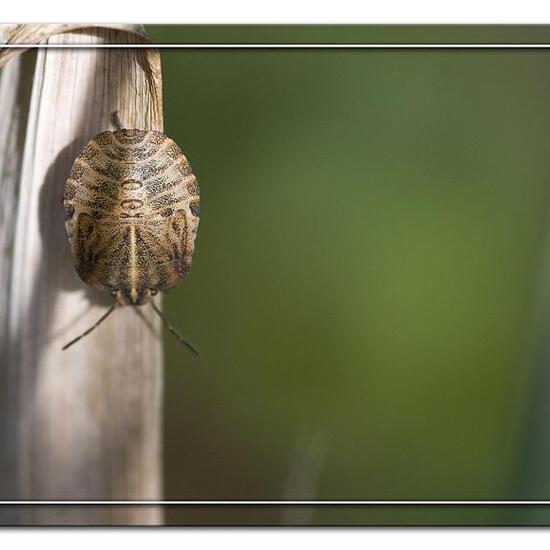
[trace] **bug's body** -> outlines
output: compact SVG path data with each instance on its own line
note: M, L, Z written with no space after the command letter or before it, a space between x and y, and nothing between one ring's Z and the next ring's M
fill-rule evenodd
M65 187L64 200L65 222L78 275L90 286L112 294L119 305L141 305L147 303L159 291L174 287L189 271L199 219L199 192L196 179L187 160L175 142L160 132L122 129L112 132L103 132L90 141L75 160Z

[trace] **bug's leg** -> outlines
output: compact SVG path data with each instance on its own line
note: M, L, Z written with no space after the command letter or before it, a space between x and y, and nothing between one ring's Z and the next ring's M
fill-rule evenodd
M121 121L119 117L118 111L114 111L112 115L112 119L113 123L117 130L120 130L124 128L124 126Z
M87 335L100 325L114 310L117 304L111 306L108 310L93 326L88 329L83 333L74 339L64 346L63 346L62 350L65 350L74 344Z
M132 307L132 310L140 317L143 322L155 337L159 337L159 333L155 328L151 322L144 314L140 307Z
M155 303L151 301L151 305L157 314L161 319L166 327L178 341L184 345L194 353L198 357L200 357L200 354L197 348L189 341L182 336L168 321L164 315L156 305Z

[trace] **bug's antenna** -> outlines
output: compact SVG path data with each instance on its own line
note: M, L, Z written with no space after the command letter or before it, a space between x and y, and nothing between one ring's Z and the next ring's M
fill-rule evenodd
M112 115L112 120L117 130L120 130L124 128L124 127L119 117L118 111L114 111Z
M160 309L156 306L154 302L150 302L153 308L157 314L162 320L167 329L175 336L177 340L184 345L189 349L198 357L200 357L200 354L197 348L189 341L182 336L168 321Z
M62 348L62 350L65 350L74 344L87 335L100 325L114 310L117 304L111 306L103 316L91 327L79 336L71 341Z

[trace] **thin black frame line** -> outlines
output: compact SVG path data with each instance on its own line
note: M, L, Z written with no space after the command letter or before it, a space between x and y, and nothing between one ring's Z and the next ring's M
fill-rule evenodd
M550 505L550 500L383 500L207 500L0 500L0 506L14 505L140 505L233 506L330 506L336 505L365 506L425 506L440 505L463 506L482 505L497 506ZM443 49L451 50L464 49L550 49L550 44L385 44L381 43L371 44L254 44L241 43L227 44L194 44L0 44L0 49L125 49L133 48L146 49L297 49Z
M502 49L506 50L515 49L550 49L550 44L536 43L527 43L509 44L499 43L495 44L471 43L451 43L447 44L439 43L405 43L399 44L391 43L353 44L337 43L333 44L327 43L227 43L223 44L195 43L187 44L0 44L0 49L104 49L230 49L329 49L455 49Z
M111 505L126 505L151 506L155 505L202 506L332 506L340 505L349 506L434 506L438 505L457 506L550 506L550 500L537 500L533 501L525 500L35 500L5 500L0 502L0 506L15 505L23 506L28 505L44 505L48 506L55 505L100 505L104 506Z

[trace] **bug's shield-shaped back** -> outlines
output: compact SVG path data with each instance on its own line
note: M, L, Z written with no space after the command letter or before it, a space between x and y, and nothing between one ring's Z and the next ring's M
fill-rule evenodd
M94 219L88 213L81 213L78 217L72 244L73 253L75 260L75 267L78 274L84 282L92 281L95 261L95 255L99 242L99 236Z
M123 224L116 227L99 223L87 213L79 213L77 220L72 245L76 271L82 280L91 286L106 291L130 288L149 288L153 290L166 290L175 286L190 271L193 243L185 210L178 210L161 224L153 224L149 227L130 224Z
M180 277L184 277L190 269L192 253L191 249L192 243L189 242L189 233L186 215L184 210L177 210L167 224L171 239L174 245L173 250L174 266L180 275Z
M147 296L174 287L189 272L199 220L199 187L186 158L175 142L163 134L153 131L123 129L115 132L103 132L90 141L76 159L66 183L64 197L65 219L77 271L82 280L92 287L109 292L115 296L128 294L132 299L123 303L142 304Z

